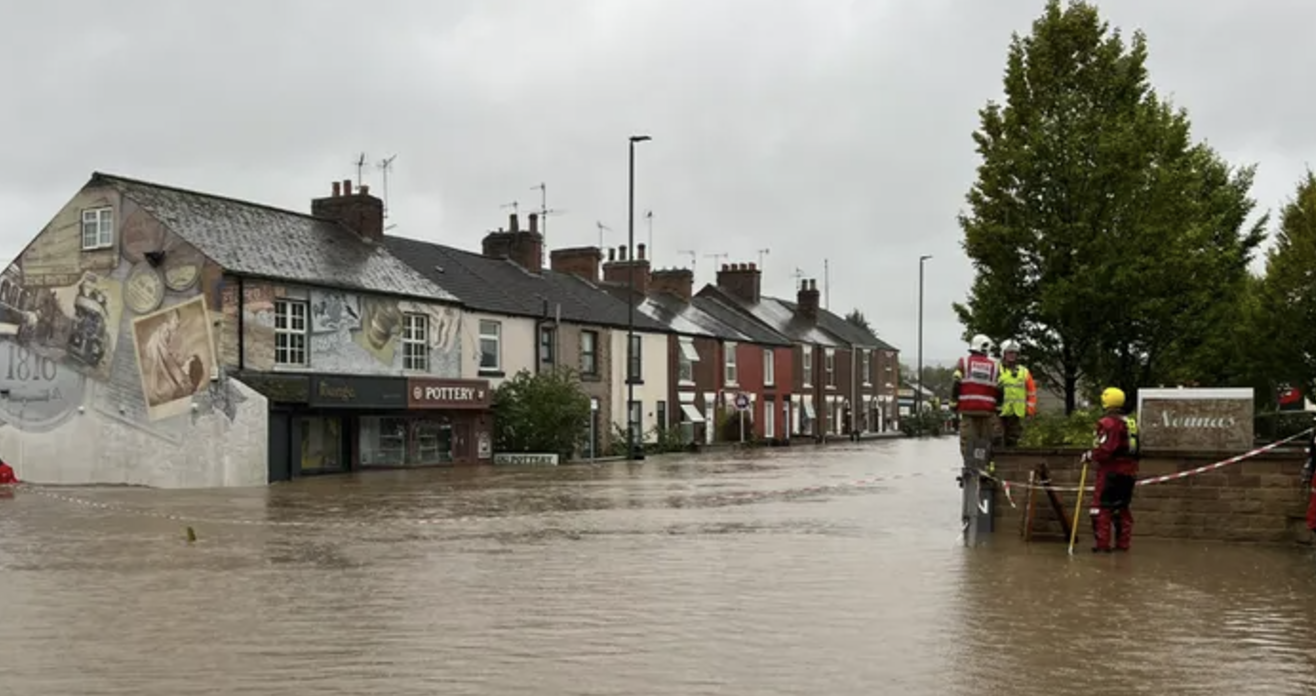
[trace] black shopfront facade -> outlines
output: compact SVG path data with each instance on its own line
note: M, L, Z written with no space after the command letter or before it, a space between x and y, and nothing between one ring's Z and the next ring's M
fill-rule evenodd
M389 469L485 463L492 462L492 393L486 380L264 373L239 376L244 383L269 398L269 481L283 481L299 477L375 469Z

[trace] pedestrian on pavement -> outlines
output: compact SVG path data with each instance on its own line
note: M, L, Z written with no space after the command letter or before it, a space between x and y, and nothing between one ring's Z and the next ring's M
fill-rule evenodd
M1020 344L1010 338L1001 343L1002 361L999 381L1003 398L999 414L1001 419L1003 434L1003 443L1005 447L1016 447L1022 435L1024 419L1036 416L1037 398L1036 385L1029 370L1018 363Z
M963 456L968 457L970 443L984 439L989 441L993 438L994 422L1002 397L999 381L999 364L988 355L991 347L991 340L979 333L971 339L969 356L958 359L951 390L951 407L960 417L960 443Z
M1124 391L1110 386L1102 392L1101 401L1105 413L1096 424L1096 435L1093 449L1084 455L1084 460L1093 462L1097 467L1090 513L1093 520L1095 541L1093 552L1110 552L1112 525L1115 533L1115 551L1129 551L1134 521L1130 509L1138 471L1139 448L1135 429L1132 434L1122 410L1126 401Z

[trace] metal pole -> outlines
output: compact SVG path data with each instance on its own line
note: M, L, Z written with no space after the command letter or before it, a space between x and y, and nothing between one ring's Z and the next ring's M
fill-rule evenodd
M634 360L634 317L635 267L634 214L635 174L635 143L650 140L648 135L632 135L629 139L628 180L628 290L630 295L628 299L627 364L624 372L627 384L627 399L626 408L628 425L627 432L627 460L638 459L636 443L636 429L638 425L635 421L633 409L634 395L634 382L631 370Z
M740 442L742 445L745 441L745 409L740 409Z
M913 415L916 419L915 424L918 433L922 434L921 417L923 358L923 316L924 294L924 265L927 259L933 258L929 255L922 255L919 259L919 288L918 311L918 349L915 398L915 411Z

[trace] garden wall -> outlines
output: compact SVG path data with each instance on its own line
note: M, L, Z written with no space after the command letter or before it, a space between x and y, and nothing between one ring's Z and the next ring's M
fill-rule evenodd
M1166 482L1137 487L1132 504L1135 538L1164 538L1262 543L1310 542L1311 535L1304 523L1307 495L1299 477L1305 459L1301 447L1283 446L1249 459L1208 472ZM995 451L997 477L1012 482L1027 482L1030 470L1045 463L1056 487L1077 487L1082 449L1014 449ZM1184 472L1236 456L1238 452L1221 453L1145 452L1140 465L1140 479ZM999 487L996 492L995 527L998 534L1022 534L1028 491L1023 485L1010 489L1017 508L1011 507ZM1044 490L1035 493L1032 540L1063 539L1062 529ZM1080 517L1078 548L1091 546L1092 529L1087 513L1091 494L1086 494ZM1067 516L1072 516L1075 508L1075 492L1057 492ZM1091 485L1091 467L1087 485Z

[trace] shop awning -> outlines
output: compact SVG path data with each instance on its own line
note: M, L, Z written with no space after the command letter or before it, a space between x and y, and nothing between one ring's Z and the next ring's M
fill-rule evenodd
M705 423L705 418L695 405L686 403L680 404L682 413L683 413L687 421L693 423Z
M806 417L811 420L816 419L816 414L811 396L805 396L803 404Z

